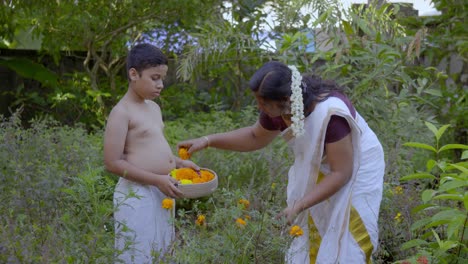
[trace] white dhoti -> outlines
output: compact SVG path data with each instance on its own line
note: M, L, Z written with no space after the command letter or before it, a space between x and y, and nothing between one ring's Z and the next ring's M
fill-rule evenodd
M155 187L148 185L143 185L121 178L120 178L115 189L114 196L114 206L117 210L114 214L115 224L115 247L118 253L117 259L116 263L135 264L157 263L168 251L175 236L175 230L172 222L175 210L169 210L162 208L162 200L167 197Z
M317 104L313 111L305 120L305 134L299 137L289 139L288 143L294 152L295 160L288 174L287 200L288 206L292 206L308 192L313 191L320 179L329 173L329 168L323 156L325 134L331 115L338 115L346 118L351 128L351 132L353 148L353 173L349 182L330 198L300 213L294 222L304 230L304 235L294 239L286 256L286 263L303 264L309 263L328 264L335 264L370 263L371 253L376 250L378 243L378 227L377 223L383 187L383 178L385 166L382 146L374 133L363 119L357 112L354 119L342 99L331 97L326 100ZM284 131L285 138L289 131Z

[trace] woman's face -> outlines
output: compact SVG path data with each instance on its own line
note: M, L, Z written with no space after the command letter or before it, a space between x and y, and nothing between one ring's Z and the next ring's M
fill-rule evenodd
M259 109L270 117L276 117L280 116L285 113L285 109L281 106L281 102L272 100L269 100L255 94L256 102L257 100L257 105Z

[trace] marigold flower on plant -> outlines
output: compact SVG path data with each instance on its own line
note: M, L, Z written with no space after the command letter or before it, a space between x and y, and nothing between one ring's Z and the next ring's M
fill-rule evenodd
M401 186L399 185L395 187L394 190L396 194L402 194L403 190Z
M402 216L400 212L398 212L394 218L394 220L398 222L399 224L402 220L401 217Z
M183 147L181 147L181 149L180 147L178 151L179 157L183 160L191 159L189 158L192 156L188 153L188 149Z
M241 218L237 218L236 221L237 226L240 227L244 227L246 225L246 221L245 220Z
M197 224L195 225L201 226L205 225L205 221L206 219L205 215L201 214L199 215L198 215L197 219L195 223Z
M289 233L291 236L298 237L303 235L303 231L301 227L297 225L293 225L295 226L292 226L289 232Z
M244 199L241 199L237 202L242 205L243 205L245 209L248 209L250 205L250 203L248 200Z
M162 208L167 209L168 209L168 210L173 208L174 204L174 203L173 199L168 198L164 198L162 202Z

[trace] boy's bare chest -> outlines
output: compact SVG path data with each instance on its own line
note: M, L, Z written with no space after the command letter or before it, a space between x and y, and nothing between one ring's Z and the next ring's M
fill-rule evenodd
M163 125L162 120L158 120L157 118L152 117L141 117L139 118L131 119L130 121L128 134L132 136L134 138L140 138L151 137L161 135L163 134Z

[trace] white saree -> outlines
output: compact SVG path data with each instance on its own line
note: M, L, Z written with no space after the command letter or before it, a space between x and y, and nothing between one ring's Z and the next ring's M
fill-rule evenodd
M314 110L305 120L305 132L302 136L295 138L288 137L289 131L285 131L283 135L294 152L295 160L289 171L287 193L287 202L290 207L308 192L313 191L321 177L326 177L329 171L324 154L324 142L327 125L332 115L338 115L346 118L350 126L353 145L353 173L349 182L330 198L302 212L295 220L295 224L300 225L305 234L294 239L286 255L286 262L296 264L314 263L325 264L335 264L370 263L372 253L378 246L378 229L377 222L382 194L384 169L384 155L381 145L373 131L369 127L363 118L357 113L354 119L348 108L342 100L331 96L326 100L317 104Z

